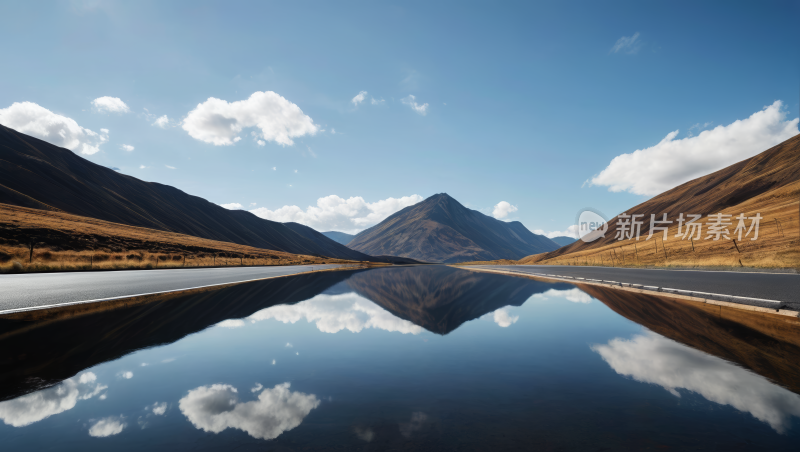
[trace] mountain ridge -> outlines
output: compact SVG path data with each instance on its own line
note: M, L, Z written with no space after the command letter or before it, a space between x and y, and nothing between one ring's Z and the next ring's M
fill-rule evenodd
M504 222L467 208L444 192L432 196L421 202L403 209L390 216L380 223L357 234L347 247L372 255L391 255L431 262L455 263L474 260L517 259L527 256L529 251L535 253L555 250L560 246L545 237L531 232L518 221Z
M295 224L289 225L260 218L247 211L229 210L169 185L143 181L89 161L68 150L0 125L0 203L45 210L53 210L122 224L190 235L202 238L292 253L362 261L375 259L336 242L306 226Z

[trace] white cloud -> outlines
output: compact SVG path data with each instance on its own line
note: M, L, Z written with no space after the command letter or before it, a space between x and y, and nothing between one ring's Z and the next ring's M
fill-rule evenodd
M547 232L540 229L531 231L539 235L543 235L548 238L561 237L566 237L579 238L578 229L578 225L570 225L566 230L562 231L551 231Z
M374 105L380 105L385 103L385 101L383 98L379 99L375 99L373 96L371 99L371 104Z
M798 118L786 120L787 113L782 107L782 101L775 102L743 120L738 120L726 126L718 126L713 129L703 131L696 136L675 140L679 130L671 132L655 146L616 156L606 168L591 180L592 185L608 186L611 192L625 191L641 195L655 195L698 177L703 176L760 153L798 134Z
M133 378L133 373L130 371L123 371L119 373L118 372L118 377L125 379L129 379Z
M496 324L504 328L509 326L515 323L519 320L519 316L510 315L507 307L494 311L493 315L493 319Z
M367 91L361 91L350 101L356 106L357 106L364 101L367 95Z
M126 113L130 111L129 107L119 98L105 96L96 99L91 102L97 111L101 112L122 113Z
M118 434L122 432L126 425L123 421L123 416L112 416L101 419L94 424L92 426L89 430L89 435L93 437L106 437Z
M278 168L274 167L272 169L273 171L277 171L275 170Z
M427 421L429 417L423 412L413 412L409 423L399 423L399 429L401 433L404 437L409 438L415 432L421 430Z
M293 348L293 345L291 343L287 342L285 345L286 348ZM254 319L255 320L264 320L262 319L253 317L253 316L250 317ZM261 312L260 310L259 312Z
M265 141L273 141L284 146L294 144L292 138L316 134L319 128L309 116L305 115L299 107L272 91L253 93L248 99L229 103L225 100L210 98L189 112L181 127L193 138L219 146L224 145L232 145L244 128L254 127L260 129L260 136Z
M642 43L639 39L641 33L637 32L635 34L629 37L624 36L618 39L612 48L611 47L610 53L617 53L622 52L630 54L634 54L638 52L642 45Z
M251 387L251 392L253 392L253 393L261 391L263 389L263 385L259 384L261 383L256 383L254 387L252 389Z
M122 149L129 152L134 151L134 146L125 144L124 144L120 146Z
M145 169L148 168L144 165L140 165L139 169Z
M790 425L792 416L800 417L800 396L777 385L758 375L715 356L709 355L648 331L629 340L618 338L612 340L606 345L594 345L590 348L596 352L619 374L631 377L637 381L659 385L679 398L678 388L692 391L713 402L731 406L739 411L748 412L757 419L768 424L779 433L783 433Z
M177 168L169 165L165 165L165 167L172 170L176 169Z
M336 134L336 132L334 128L331 128L331 134Z
M577 288L564 290L550 289L543 293L535 294L530 298L548 300L550 297L563 298L570 302L586 304L591 303L592 298L589 295Z
M507 217L511 213L519 211L517 207L505 201L502 201L495 205L492 213L493 217L497 219L501 219Z
M261 392L256 401L239 402L237 389L230 385L220 384L199 387L190 391L179 402L179 409L195 427L208 432L219 433L229 428L239 429L258 439L274 439L284 432L299 426L307 415L321 403L315 395L289 391L290 383L287 382Z
M226 209L233 210L238 210L243 208L243 205L239 203L228 203L226 204L220 204L220 206Z
M418 104L415 100L415 95L409 95L408 97L401 99L401 102L406 105L408 105L416 112L423 116L427 114L428 103L422 104L423 105Z
M8 108L0 109L0 124L18 131L46 141L54 145L66 148L87 155L91 155L100 151L99 146L108 140L108 129L102 129L100 134L80 126L73 119L54 113L47 109L31 102L14 103Z
M243 320L239 319L229 319L222 321L215 325L215 326L219 327L228 328L238 328L243 327L245 326L245 322Z
M320 294L308 300L292 305L279 305L264 309L253 314L248 318L257 321L274 319L284 323L295 323L303 319L310 323L314 323L319 330L326 333L336 333L345 329L355 333L359 332L366 328L372 328L405 334L419 334L424 329L408 321L398 318L371 301L354 293L336 295Z
M161 128L165 128L169 126L170 121L167 115L163 115L163 116L157 118L152 124L154 126L160 127Z
M297 222L321 231L333 230L350 233L355 233L368 227L375 225L394 213L404 208L416 204L424 199L417 194L398 198L389 198L372 203L368 203L361 197L352 197L346 200L336 195L332 195L317 199L317 206L309 206L305 211L297 206L285 206L273 211L263 207L251 210L256 215L262 218L280 222Z
M273 359L271 364L274 365L276 365L276 361L277 360Z
M165 414L167 407L167 402L163 402L159 403L157 402L152 405L153 406L148 406L147 409L152 411L153 414L158 416L163 415Z
M262 140L257 140L257 144L260 146L265 146L266 144L266 142Z
M92 398L108 388L96 382L97 378L93 372L86 372L77 377L67 379L55 386L22 396L9 401L0 402L0 418L5 424L15 427L23 427L42 420L51 416L74 408L78 401Z

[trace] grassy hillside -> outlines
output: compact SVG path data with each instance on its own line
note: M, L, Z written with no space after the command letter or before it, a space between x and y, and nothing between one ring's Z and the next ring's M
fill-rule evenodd
M0 125L0 203L53 211L60 211L116 223L184 234L202 238L297 254L319 255L343 259L365 260L370 258L324 237L311 240L304 236L316 232L303 225L288 226L281 223L262 219L247 211L226 209L197 196L193 196L171 186L141 180L93 163L67 150Z
M227 265L282 265L336 263L346 263L350 261L295 254L200 238L182 234L126 225L64 213L0 204L0 271L33 271L107 269ZM32 257L30 250L31 242L34 246Z
M658 266L681 267L706 266L729 267L800 268L800 134L758 155L703 177L690 181L627 210L626 214L645 214L639 242L633 239L615 240L618 218L611 218L606 236L588 244L580 241L552 252L536 254L517 260L518 264L575 265L592 265L638 267ZM729 229L731 239L705 240L708 229L708 214L729 214L734 217L742 213L750 217L758 213L761 217L758 240L752 242L749 237L734 243L732 234L737 222L733 219L733 225ZM656 232L650 240L646 240L650 227L650 214L655 214L658 220L663 213L669 213L669 220L675 220L679 213L703 214L701 240L685 240L675 237L678 227L675 221L668 231L668 240L662 241L662 232Z

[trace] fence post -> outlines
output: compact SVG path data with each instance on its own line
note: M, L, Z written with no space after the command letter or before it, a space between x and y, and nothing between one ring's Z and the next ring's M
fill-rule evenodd
M32 263L32 259L34 247L34 244L33 239L30 243L30 249L29 264Z

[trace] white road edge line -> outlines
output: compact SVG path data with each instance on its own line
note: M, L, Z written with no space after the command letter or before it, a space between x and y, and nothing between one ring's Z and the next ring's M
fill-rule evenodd
M667 288L667 290L690 292L695 294L699 294L724 298L730 298L753 302L784 303L784 302L776 300L755 298L713 293L709 293L697 291L693 291L682 289L673 289ZM514 271L514 273L535 276L542 276L547 278L564 280L573 279L573 283L577 280L589 281L590 282L598 280L588 280L581 278L557 275L541 274L531 273L519 271ZM654 290L648 288L657 287L659 286L644 286L639 284L629 283L624 283L630 286L635 285L645 290L652 291ZM613 286L610 281L599 280L603 283L608 284ZM493 270L480 266L475 267L491 271ZM670 293L668 292L663 292L664 288L662 286L662 293Z
M276 278L280 277L297 275L310 272L301 272L297 273L291 273L284 275L279 275L240 281L235 281L208 285L154 292L113 297L89 300L69 302L47 305L13 309L0 311L0 315L10 314L59 307L98 302L107 301L153 295L184 291L226 285L244 283L249 282Z

